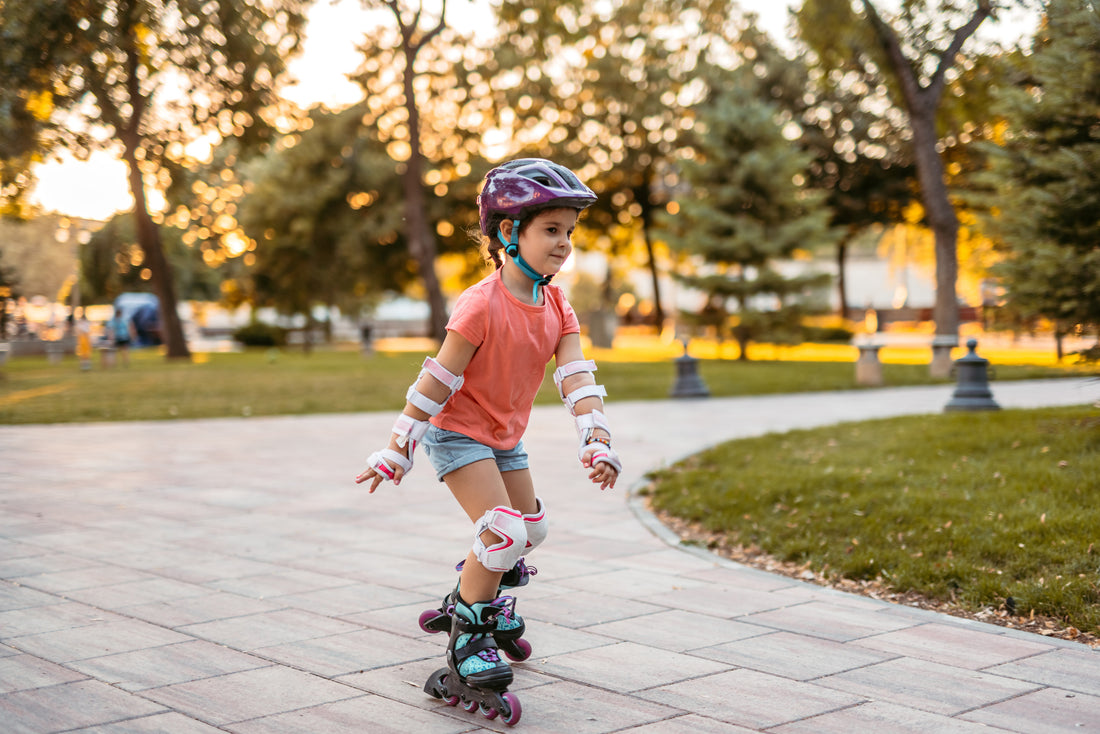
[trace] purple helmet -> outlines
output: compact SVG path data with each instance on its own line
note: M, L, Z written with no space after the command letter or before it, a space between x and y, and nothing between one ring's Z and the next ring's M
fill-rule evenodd
M478 198L481 231L490 236L490 223L495 213L513 219L521 219L532 209L558 206L585 209L597 200L596 195L569 169L547 160L535 158L526 158L507 162L490 171L486 176L484 187Z

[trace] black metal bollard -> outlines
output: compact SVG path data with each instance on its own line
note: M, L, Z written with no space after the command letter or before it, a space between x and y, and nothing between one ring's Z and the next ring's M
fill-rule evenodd
M988 382L989 361L976 354L977 340L971 339L967 341L968 354L954 362L957 373L957 386L952 397L943 409L946 411L1000 410L1000 406L994 400Z
M683 339L684 354L675 360L677 373L676 378L670 397L677 398L692 398L709 397L710 393L698 372L698 360L688 355L688 341Z

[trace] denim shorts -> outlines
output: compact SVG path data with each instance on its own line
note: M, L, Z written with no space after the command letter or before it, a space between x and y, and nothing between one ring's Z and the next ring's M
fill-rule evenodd
M521 440L514 448L501 450L491 448L463 434L439 428L431 424L421 443L441 482L447 474L465 466L484 459L493 459L501 472L525 469L529 468L528 456Z

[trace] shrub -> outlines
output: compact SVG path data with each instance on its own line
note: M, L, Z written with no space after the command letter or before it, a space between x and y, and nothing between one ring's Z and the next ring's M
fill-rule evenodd
M842 327L829 327L807 326L803 328L805 341L819 343L849 343L855 334L849 329Z
M255 321L236 330L233 335L234 340L247 347L279 347L286 345L286 329L259 321Z

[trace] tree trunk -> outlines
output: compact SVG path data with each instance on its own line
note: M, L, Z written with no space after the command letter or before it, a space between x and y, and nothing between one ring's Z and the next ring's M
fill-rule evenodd
M658 271L651 234L652 218L652 206L649 202L647 185L644 199L640 202L642 206L642 221L644 242L647 255L647 263L651 278L653 293L654 307L657 329L659 335L663 330L665 317L662 305Z
M739 347L738 361L749 361L748 352L748 348L750 340L739 332L735 332L735 337Z
M837 274L838 308L839 314L842 319L848 319L848 307L846 274L845 272L848 241L852 238L850 232L837 244L836 260L838 275Z
M447 313L435 268L436 244L430 228L426 210L426 198L423 186L423 158L420 146L419 112L416 103L414 85L414 64L416 50L406 42L405 49L404 91L408 122L410 153L402 177L407 240L410 253L417 262L430 307L430 335L441 342L446 336Z
M178 314L176 293L169 264L165 255L157 227L149 214L142 175L136 155L137 145L135 140L123 139L123 156L128 166L129 185L134 201L133 215L135 220L138 242L144 254L144 261L151 274L153 289L158 298L161 334L166 350L166 356L170 359L190 359L191 355L183 333L182 325Z
M957 252L958 220L948 192L943 162L936 148L935 109L911 110L910 121L914 139L914 151L921 191L921 196L928 222L934 234L936 261L936 291L933 312L936 334L944 336L957 335L959 331L959 309L956 287L958 271Z
M957 63L957 57L966 41L993 11L992 0L978 0L972 15L966 23L955 30L948 46L939 55L937 68L925 87L920 85L915 72L916 63L907 58L901 42L893 29L884 22L871 0L862 0L862 6L887 55L900 84L913 135L914 153L926 216L934 234L936 258L936 294L933 312L937 336L957 336L959 328L959 309L956 290L958 221L948 193L943 162L937 150L935 118L946 84L947 71Z

